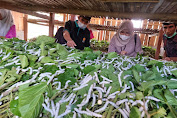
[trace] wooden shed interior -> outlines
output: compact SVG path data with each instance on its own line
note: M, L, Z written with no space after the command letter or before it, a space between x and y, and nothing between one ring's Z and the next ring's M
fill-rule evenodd
M139 19L143 20L142 23L142 27L135 29L135 32L139 34L142 44L146 46L157 47L158 33L163 21L170 21L177 22L177 0L1 0L0 4L0 8L3 8L22 13L31 15L36 16L44 19L28 19L27 15L23 15L24 27L25 32L27 26L27 22L44 25L49 25L49 35L52 36L54 35L53 29L54 25L63 26L65 21L72 19L74 15L83 15L92 16L90 27L93 31L95 39L102 40L107 40L109 41L114 34L118 27L121 22L126 19ZM56 19L54 19L54 13L63 13L64 17L63 21L59 21ZM38 13L41 12L45 12L50 14L49 16ZM27 33L23 35L27 40Z

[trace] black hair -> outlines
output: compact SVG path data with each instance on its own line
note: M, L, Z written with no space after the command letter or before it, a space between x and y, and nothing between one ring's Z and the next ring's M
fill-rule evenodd
M171 23L167 22L165 22L161 24L166 25L174 24L176 28L177 24L177 23L169 22Z
M80 15L79 17L81 17L86 20L90 21L91 17L89 16Z

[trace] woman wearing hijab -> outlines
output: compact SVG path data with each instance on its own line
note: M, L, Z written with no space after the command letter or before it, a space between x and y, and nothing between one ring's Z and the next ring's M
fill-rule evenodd
M16 33L15 26L13 20L13 18L10 11L5 9L0 9L0 37L11 38L16 37Z
M109 49L108 47L108 52L116 52L117 54L130 56L131 57L136 57L137 53L142 54L140 53L144 53L143 52L141 45L140 38L138 35L134 34L134 31L133 24L130 20L126 20L128 21L125 21L121 23L117 32L113 37L110 42Z

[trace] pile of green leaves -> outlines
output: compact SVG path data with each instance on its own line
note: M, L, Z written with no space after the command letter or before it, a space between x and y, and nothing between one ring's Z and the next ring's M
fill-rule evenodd
M95 39L92 39L90 43L90 45L91 49L95 50L99 50L105 52L109 51L108 50L109 42L105 41L101 40L103 41L99 41Z
M53 43L47 43L46 38L48 37L44 37L45 42L40 39L40 43L32 42L29 43L18 39L9 39L0 41L0 94L1 92L0 101L0 116L5 117L11 117L18 116L23 118L52 117L61 117L62 114L68 112L64 117L71 118L75 113L77 117L90 118L96 116L90 116L86 114L87 110L94 112L102 107L109 101L115 104L114 106L109 103L104 110L96 113L108 118L113 117L124 117L120 109L127 111L126 116L132 118L149 117L157 118L162 117L173 118L177 117L176 111L177 109L177 85L177 76L176 63L153 60L147 57L139 56L135 58L131 58L126 56L118 56L115 52L109 53L103 53L100 51L94 51L90 48L86 48L82 51L75 49L71 49L62 45ZM95 88L90 92L96 96L96 102L92 107L93 100L93 96L91 96L87 103L80 107L78 105L83 103L86 99L89 93L88 92L91 87L92 86L107 90L102 92L102 98L99 90ZM104 77L112 81L105 84L100 83L106 81L103 77ZM73 90L85 84L88 85L78 90ZM69 98L69 101L64 102L70 96L74 97L72 102ZM116 105L122 100L127 100L129 101ZM76 109L79 109L85 113L79 114ZM112 87L108 95L106 94L110 86ZM135 104L136 101L140 101L144 104ZM158 101L147 98L152 97L158 99ZM108 98L117 91L118 93L111 96L114 98ZM101 104L96 103L101 99ZM130 110L130 112L127 107L127 103ZM84 84L88 80L88 82Z
M142 47L143 51L143 56L147 56L153 58L155 58L155 52L156 50L151 47L144 46Z

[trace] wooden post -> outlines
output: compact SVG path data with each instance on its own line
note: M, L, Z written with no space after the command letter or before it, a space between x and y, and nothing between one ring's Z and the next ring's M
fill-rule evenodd
M54 36L54 16L55 14L54 13L50 13L49 27L49 36L52 37Z
M23 18L24 28L24 40L27 41L28 33L28 22L27 24L28 15L26 14L25 13Z
M161 45L163 38L163 30L162 28L159 32L159 37L157 45L157 47L155 55L155 59L159 59L159 56Z

